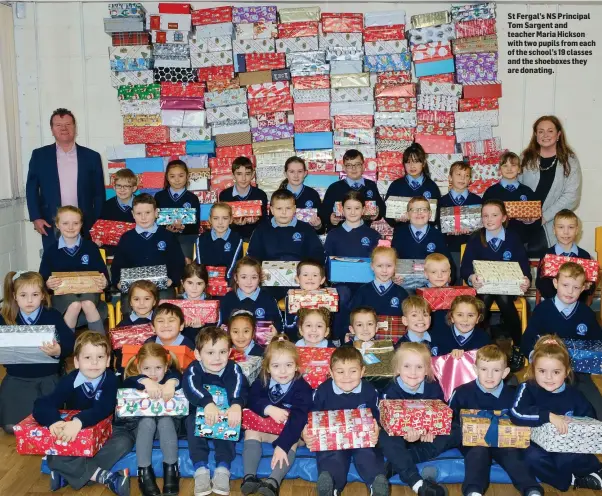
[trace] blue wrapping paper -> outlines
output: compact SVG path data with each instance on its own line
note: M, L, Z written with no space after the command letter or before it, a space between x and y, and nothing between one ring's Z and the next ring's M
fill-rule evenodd
M329 270L331 282L367 283L374 280L374 274L371 268L371 262L369 258L329 257Z
M295 133L294 138L295 150L305 150L328 149L333 147L333 132L314 132L312 133Z
M453 57L448 59L439 60L428 62L414 63L416 77L421 77L440 74L453 73L455 69Z
M209 140L207 141L186 141L186 152L188 155L195 154L215 154L215 140Z
M571 357L573 368L577 372L595 374L602 374L602 341L598 340L564 339L565 343Z
M204 422L204 408L197 408L196 412L195 427L195 436L207 438L218 439L233 441L238 441L240 433L240 424L233 428L228 425L227 414L227 409L229 408L228 397L226 389L217 386L209 385L204 385L205 389L212 395L214 403L220 411L217 422L210 426Z
M403 52L405 53L393 54L371 55L366 55L364 58L364 62L365 70L369 72L407 71L411 69L410 58L410 52Z

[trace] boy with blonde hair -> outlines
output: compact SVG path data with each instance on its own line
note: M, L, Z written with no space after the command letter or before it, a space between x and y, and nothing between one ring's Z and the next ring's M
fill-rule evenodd
M403 314L402 318L402 322L406 327L407 333L399 339L395 345L396 349L403 343L411 342L416 343L424 343L430 350L431 340L431 336L428 331L431 326L431 310L430 306L424 298L417 296L410 296L403 302L402 307Z
M449 286L451 279L451 265L449 259L444 255L440 253L434 253L427 256L425 260L424 270L427 281L427 287L434 288L440 288ZM434 310L431 314L433 328L437 326L445 325L448 311L446 310Z

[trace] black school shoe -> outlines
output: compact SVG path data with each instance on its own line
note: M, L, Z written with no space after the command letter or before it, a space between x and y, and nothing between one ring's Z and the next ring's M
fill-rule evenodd
M521 370L525 365L525 357L520 351L519 347L513 345L512 349L512 353L510 357L508 365L511 371L511 372L515 373Z
M162 491L163 496L177 496L179 493L179 487L180 475L177 463L173 464L168 464L164 462L163 465L164 480L163 493Z
M260 480L256 476L251 474L244 475L243 481L241 485L241 491L245 496L256 493L262 485Z
M257 492L264 496L279 496L279 486L278 482L274 479L270 477L262 481L261 485Z
M427 479L423 479L423 484L418 490L418 496L447 496L448 492L446 488L432 481Z
M602 490L602 468L598 471L582 477L575 477L574 486L575 489L581 488L595 490Z
M334 496L334 482L331 475L327 472L320 472L317 482L317 486L318 496Z
M146 467L138 467L138 483L140 491L143 496L161 496L161 492L157 484L155 475L152 466Z

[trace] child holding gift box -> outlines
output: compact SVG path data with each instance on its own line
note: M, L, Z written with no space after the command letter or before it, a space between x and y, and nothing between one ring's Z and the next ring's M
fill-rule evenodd
M531 279L529 261L523 243L515 232L506 228L507 222L506 210L503 202L499 200L488 200L483 203L482 211L483 227L478 234L472 236L466 247L461 264L461 275L466 282L477 290L483 285L483 281L474 273L473 260L507 261L514 261L519 263L524 276L520 289L524 292L529 288ZM514 302L515 297L510 295L495 295L485 294L481 296L485 305L485 316L484 320L488 320L491 307L494 301L499 307L504 324L504 328L508 330L513 341L513 349L510 364L511 370L519 370L523 365L523 358L520 354L519 347L522 339L521 324Z
M307 209L314 208L320 211L322 202L318 193L315 189L304 185L303 183L308 174L308 172L305 160L297 156L292 156L287 159L285 163L285 172L286 178L280 185L280 189L287 189L294 194L297 209ZM309 221L309 224L317 230L322 230L323 222L318 215L314 215Z
M153 342L165 346L185 346L192 350L195 349L193 341L182 333L185 325L185 318L181 308L171 303L162 303L156 307L152 317L152 325L156 335L148 338L145 343Z
M37 272L17 272L11 271L6 274L4 281L4 291L0 321L0 325L18 325L55 326L56 341L44 345L41 350L49 356L59 358L56 363L24 364L5 365L6 373L0 388L0 426L7 434L12 434L14 426L31 414L35 400L40 396L51 392L59 381L61 362L73 352L74 340L73 333L57 310L50 308L50 297L46 290L43 278Z
M467 351L478 349L490 343L490 338L486 331L476 326L483 320L484 303L474 296L460 295L454 299L448 314L447 324L443 327L433 328L432 334L431 351L434 356L439 356L451 353L455 358L459 358Z
M226 279L231 280L236 262L242 257L243 251L243 243L240 234L231 228L232 218L232 207L228 204L223 202L219 202L212 205L209 215L209 221L211 226L211 230L205 232L199 236L196 245L196 262L207 266L226 267Z
M349 319L349 331L345 337L345 341L344 345L351 345L361 350L363 343L369 343L374 342L374 338L377 330L377 313L372 307L366 306L357 306L352 309Z
M595 411L584 395L571 385L573 376L569 354L562 340L554 335L544 335L537 342L527 370L527 381L519 386L518 391L510 412L512 422L518 425L534 427L550 422L555 426L559 434L567 434L571 417L595 417ZM532 441L526 451L525 456L527 464L535 476L541 481L548 484L561 491L567 491L570 487L602 490L602 465L595 455L589 454L559 453L549 453Z
M179 220L172 224L165 226L167 230L175 234L181 246L184 257L189 261L193 256L193 250L194 244L198 236L200 223L200 203L198 197L194 194L186 189L189 178L189 171L186 163L179 159L171 160L167 165L165 173L164 189L156 193L155 198L158 208L194 208L196 216L194 223L185 225Z
M196 360L184 371L183 388L186 396L190 403L190 414L186 420L187 437L191 459L193 463L195 485L194 492L195 496L206 496L213 492L220 495L227 496L230 491L230 466L235 457L235 443L227 440L214 439L216 469L212 480L208 469L209 452L208 440L195 434L196 409L203 408L207 425L213 425L217 419L219 410L206 386L216 386L227 391L229 408L227 414L229 427L235 427L241 424L242 409L247 402L249 387L247 380L239 366L229 359L231 344L229 337L221 328L209 327L197 335L194 352Z
M276 300L268 293L260 287L262 276L261 264L256 260L250 257L244 257L237 262L234 273L235 290L228 293L223 297L220 303L220 323L228 321L234 310L243 309L249 311L258 319L271 321L279 333L282 331L282 318Z
M362 354L353 347L341 347L334 352L330 361L330 378L320 385L314 393L312 411L320 411L365 408L370 408L375 419L379 419L377 390L363 378L365 370ZM376 448L360 448L349 450L321 451L316 453L318 472L317 490L319 496L331 496L342 492L347 482L350 463L352 458L360 476L368 487L372 496L387 496L389 492L388 482L385 475L384 461L381 453ZM306 427L302 433L307 444L312 444ZM378 425L371 437L375 445L378 439Z
M326 191L322 205L320 215L328 230L338 225L342 221L334 214L334 206L337 201L342 201L346 194L352 190L360 192L366 200L372 201L376 201L378 213L374 220L378 220L383 217L386 211L385 203L378 191L376 183L363 177L364 169L364 156L359 150L351 149L346 151L343 157L343 166L347 175L346 178L331 184Z
M590 307L578 300L585 287L585 271L581 266L573 262L567 262L561 266L557 275L553 280L557 293L554 298L545 300L536 306L530 319L521 344L521 352L529 357L538 338L553 329L558 336L563 339L596 340L602 340L602 330L596 319L596 315ZM596 411L596 418L602 419L602 396L596 386L592 381L590 373L575 373L576 388L586 396Z
M384 454L391 465L393 473L399 474L401 481L408 485L417 494L421 496L443 496L447 493L445 489L431 480L422 478L415 463L425 462L433 459L443 452L458 446L460 442L460 428L454 427L450 435L436 436L430 433L424 433L410 428L405 436L401 437L390 436L383 428L380 432L379 442ZM380 395L381 399L396 400L444 400L444 396L440 386L434 377L431 364L431 355L427 345L414 342L404 342L395 353L394 366L395 377Z
M482 201L479 196L467 190L471 182L471 169L470 165L461 161L452 163L449 173L450 188L448 194L443 196L439 203L439 207L456 207L476 205L481 205ZM445 237L454 265L455 276L454 285L462 285L460 274L460 257L461 245L468 242L470 231L446 234Z
M159 291L161 299L169 299L175 297L173 286L174 282L180 281L185 264L184 256L174 235L156 223L158 212L155 200L150 194L140 194L133 199L133 213L136 224L136 228L124 234L119 242L111 268L114 284L120 290L121 270L127 268L166 265L168 277L168 289ZM124 314L129 311L126 298L122 295L121 300Z
M206 267L193 262L185 266L183 274L181 288L183 291L177 298L192 301L200 301L212 299L207 297L205 290L208 284L208 273ZM203 325L215 325L215 322L202 324L198 318L185 323L185 327L182 334L192 341L193 343L197 334Z
M178 494L179 490L178 447L178 436L175 418L171 416L160 416L158 417L139 417L137 422L136 445L136 455L138 470L138 485L143 495L148 496L160 495L161 491L157 485L151 459L153 443L156 433L159 439L163 460L164 485L162 494ZM181 389L181 376L177 360L172 362L172 355L160 345L155 343L147 343L141 347L136 356L131 358L125 370L123 387L145 391L151 399L161 399L167 402L173 398L176 390Z
M413 143L410 147L406 148L403 154L403 161L405 172L405 176L395 180L389 187L384 201L390 196L411 197L421 197L429 199L441 200L441 194L439 188L436 184L430 177L427 161L427 156L421 145L417 143ZM394 226L400 222L407 222L409 218L393 219L388 218L387 221L390 225ZM411 257L414 258L425 258L423 257Z
M239 310L232 313L228 323L228 333L232 342L232 347L234 351L238 351L246 356L255 356L260 357L264 356L264 350L260 345L255 342L256 327L257 323L253 314L245 310ZM277 332L272 325L272 334L269 338L270 342Z
M62 378L53 392L36 400L33 409L33 417L41 425L49 428L52 435L61 441L68 442L75 440L81 430L94 425L112 415L116 407L117 379L111 370L107 370L110 362L110 344L107 337L97 332L85 331L76 340L74 350L74 360L75 370ZM92 481L105 485L114 493L120 496L126 496L130 494L128 470L114 473L104 467L111 467L127 453L131 451L134 444L134 437L127 428L114 424L112 435L93 458L47 455L47 463L51 471L50 490L56 491L68 485L77 491ZM60 409L64 408L81 411L70 421L66 422L61 420Z
M313 309L301 308L298 313L298 323L300 339L294 344L299 347L331 348L335 347L334 343L328 339L330 332L330 312L324 308Z
M71 206L64 206L59 208L55 219L56 225L61 234L60 238L43 252L39 271L46 282L47 288L54 291L60 287L63 281L60 277L52 276L52 272L68 272L97 271L101 274L93 279L98 292L93 293L52 295L52 306L63 315L66 323L70 328L75 329L81 312L83 312L89 329L104 333L104 322L99 311L100 299L100 294L107 286L109 282L108 270L97 245L93 242L80 236L83 223L83 213L79 208ZM102 304L102 311L106 319L107 309L106 304Z
M588 252L579 246L575 242L579 232L579 220L576 214L572 211L567 209L563 209L556 214L554 218L553 230L557 240L556 244L546 250L546 254L574 257L588 259L592 258ZM540 275L542 261L537 269L536 282L536 286L544 299L553 298L556 294L556 290L552 278L546 277L545 278ZM584 291L582 291L578 300L585 304L589 298L595 291L596 285L586 281Z
M449 286L451 279L451 268L450 259L439 253L433 253L426 257L424 265L424 270L427 281L427 287L438 288ZM436 310L431 313L433 327L445 325L448 312L447 310Z
M154 309L159 301L159 291L157 287L153 282L146 280L140 280L133 283L127 296L129 305L131 311L128 315L124 315L118 326L119 327L134 325L151 324Z
M491 411L496 410L507 410L512 406L516 392L514 388L504 384L504 380L511 371L508 367L506 354L496 345L488 345L479 349L476 356L476 365L477 379L456 388L450 399L450 406L454 412L454 426L460 427L460 412L464 409L474 409ZM501 448L480 446L460 447L465 459L465 466L472 468L466 472L462 488L462 495L484 495L488 489L491 466L491 459L495 460L509 475L515 487L521 494L531 496L542 496L544 491L525 465L525 450L514 448Z
M99 219L123 222L134 222L132 211L133 198L138 186L138 178L129 168L124 168L119 170L112 176L113 182L113 186L116 196L104 202Z
M246 429L245 434L243 461L244 476L241 486L241 492L245 495L260 493L266 496L277 496L281 483L295 461L297 446L306 423L309 410L312 402L312 389L302 377L299 371L300 365L299 356L295 346L283 338L271 342L266 351L259 379L254 382L250 390L248 408L261 417L269 417L283 426L282 432L278 435ZM256 475L262 455L262 443L271 443L274 447L271 465L272 472L267 479L260 481Z
M432 319L431 314L431 308L424 298L413 295L404 300L402 307L403 316L402 317L402 322L406 327L407 333L399 339L395 345L395 349L404 343L410 343L410 342L423 344L427 346L433 356L437 356L438 350L437 346L431 349L431 334L428 332L430 328Z
M262 202L262 213L263 217L267 217L267 196L264 191L251 185L255 173L252 161L248 157L241 156L234 159L232 163L232 169L234 185L220 192L219 197L220 202L246 201L259 200ZM232 225L232 229L240 235L242 239L246 241L250 239L255 229L260 224L261 218L255 222L251 223L244 222Z

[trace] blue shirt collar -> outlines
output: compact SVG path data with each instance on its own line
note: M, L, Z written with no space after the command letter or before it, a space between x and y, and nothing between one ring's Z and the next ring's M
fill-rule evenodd
M321 342L314 346L314 347L319 348L327 348L328 346L328 341L325 337ZM302 338L295 343L296 346L303 347L307 346L304 339Z
M168 346L177 346L181 345L184 339L184 336L180 333L174 341ZM165 345L164 344L159 337L158 335L156 338L156 343L161 345Z
M357 227L351 227L347 221L345 221L341 224L343 229L347 232L351 232L352 230L362 226L364 224L363 219Z
M235 184L233 186L232 194L234 198L235 197L237 196L241 198L246 198L250 193L252 188L251 184L249 187L247 193L243 196L238 190Z
M348 177L346 177L345 180L350 187L352 187L356 184L360 184L361 186L365 186L365 182L363 177L357 180L353 180Z
M155 222L152 227L146 229L141 227L138 225L137 224L135 229L138 234L141 234L145 232L148 232L152 234L156 233L158 229L158 226Z
M517 189L520 184L520 183L517 178L511 181L504 178L503 177L500 181L500 184L505 188L510 185L512 185L516 187Z
M255 344L254 340L251 340L251 341L248 346L244 349L244 352L245 356L249 356L250 353L253 348L254 348Z
M339 387L336 384L333 379L332 383L333 391L336 395L348 394L352 394L351 393L357 394L361 393L362 388L362 384L361 380L360 383L351 391L347 392L343 390Z
M117 197L116 197L118 205L122 207L128 207L131 209L133 205L133 195L132 195L129 200L128 202L124 203Z
M474 329L467 333L463 333L459 331L455 325L453 325L453 330L456 337L461 336L465 337L464 341L468 340L470 338L474 331Z
M408 173L405 177L406 177L406 181L410 184L415 181L419 183L420 187L423 184L424 180L424 174L420 174L420 176L416 178L412 178Z
M463 191L459 192L457 192L452 189L450 189L449 193L451 194L450 195L454 201L458 199L459 197L463 197L465 201L468 197L468 189L464 189Z
M283 397L286 393L287 393L291 386L293 382L292 380L289 382L285 384L281 384L274 380L275 379L270 378L269 387L270 391L276 384L279 384L282 392Z
M563 253L567 253L557 242L554 246L555 254L558 255L562 255ZM576 257L578 254L578 246L574 243L573 243L568 253L569 253Z
M477 377L476 381L476 385L483 393L487 394L491 394L497 398L499 398L502 392L504 386L503 379L496 387L493 391L489 391L483 387Z
M95 379L90 379L85 376L82 372L78 371L78 373L76 377L73 385L74 389L79 387L83 385L83 384L87 382L92 383L94 391L95 391L100 383L104 379L105 373L101 374L100 376Z
M201 361L199 361L199 363L204 373L207 373L219 376L220 377L222 376L224 372L226 367L225 367L218 372L215 372L207 371L204 367Z
M424 226L419 228L410 223L409 225L411 230L414 235L415 236L416 236L416 232L419 231L421 232L421 239L425 236L428 231L430 227L428 224Z
M408 394L413 395L420 394L424 394L425 385L424 384L424 380L422 381L416 390L412 390L400 377L401 376L397 376L396 381L399 386L402 390Z
M228 229L221 237L222 240L227 241L231 233L231 228L228 228ZM214 229L211 229L211 235L212 241L215 241L220 238L220 236L218 236Z
M261 287L258 287L251 295L247 296L241 289L237 289L236 293L239 300L241 301L247 298L250 298L251 300L256 301L259 295Z
M490 231L486 230L485 235L486 233L486 241L488 242L495 238L505 241L505 228L503 227L502 226L500 232L496 235L492 234Z
M271 222L272 227L276 228L281 227L295 227L297 224L297 219L295 216L286 226L282 226L278 225L274 217L272 217Z
M182 298L186 300L189 300L189 297L186 292L183 292L182 294ZM198 299L199 300L205 300L206 298L206 296L204 292L203 292Z
M150 320L152 320L153 313L152 310L148 317L140 317L135 311L131 311L130 316L130 320L133 322L141 318L146 318Z
M566 387L566 383L563 383L560 387L553 391L553 393L560 393L565 391Z
M28 326L29 325L27 319L31 319L34 323L37 320L40 314L42 307L40 306L35 310L29 314L28 314L22 310L20 310L21 317L25 323L26 322Z
M302 194L304 187L304 186L302 183L296 191L290 184L287 184L287 185L286 189L292 192L295 196L295 198L297 198Z
M61 235L58 241L58 247L59 249L68 248L76 248L80 246L81 242L81 235L78 235L78 236L75 242L72 246L68 246L63 236Z
M180 198L181 196L186 190L186 188L183 188L179 190L175 190L171 187L169 187L169 192L171 196L178 194Z
M380 286L385 286L385 291L389 289L389 287L393 284L392 280L390 280L386 282L382 282L378 280L375 278L373 281L374 286L375 286L380 293L381 289Z
M576 301L570 304L567 304L561 301L557 295L554 298L554 302L555 306L560 313L564 313L566 315L570 315L573 311L574 309L577 305L578 301Z
M419 343L425 341L431 342L431 337L429 333L428 332L424 332L421 339L418 333L417 335L415 332L408 329L407 334L406 334L410 342L415 342Z

